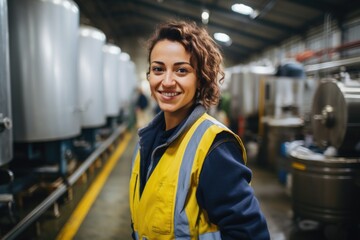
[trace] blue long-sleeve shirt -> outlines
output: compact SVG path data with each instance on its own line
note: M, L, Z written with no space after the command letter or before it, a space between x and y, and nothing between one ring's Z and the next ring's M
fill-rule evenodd
M249 168L244 165L242 158L242 152L233 136L227 133L224 133L217 136L213 143L218 145L208 155L205 161L200 175L197 193L197 199L200 206L207 211L210 221L218 226L223 240L248 239L270 239L265 219L260 209L259 204L254 195L253 189L249 185L252 174Z
M242 153L236 140L231 134L224 132L217 135L205 160L200 174L199 183L196 196L200 207L206 210L209 217L210 221L218 226L223 240L231 240L252 239L261 240L270 239L266 221L260 209L259 204L249 183L252 176L251 170L246 167L242 158ZM175 128L167 131L164 130L165 124L161 112L150 125L144 130L139 130L141 159L140 168L140 190L143 191L148 178L167 148L165 147L158 149L151 159L151 155L156 147L166 143L184 129L189 124L192 122L191 118L196 118L206 111L201 105L196 107L192 114L179 125Z

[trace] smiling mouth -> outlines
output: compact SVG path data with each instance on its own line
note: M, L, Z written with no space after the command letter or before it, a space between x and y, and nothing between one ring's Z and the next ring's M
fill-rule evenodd
M160 94L167 97L173 97L181 94L177 92L167 92L159 91Z

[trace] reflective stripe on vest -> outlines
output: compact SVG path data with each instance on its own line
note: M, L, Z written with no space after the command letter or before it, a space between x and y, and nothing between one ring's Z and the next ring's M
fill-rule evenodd
M134 152L132 157L131 172L133 169L136 158L136 156L140 148L140 146L139 142L138 142L135 147Z
M219 231L215 232L212 232L203 234L199 236L199 240L221 240L221 236Z
M199 240L221 240L220 232L213 232L209 233L206 233L199 236ZM139 233L135 232L135 240L139 240L138 234ZM188 238L176 238L176 240L188 240ZM148 240L148 239L144 237L140 240Z
M213 123L209 120L205 120L198 126L187 145L184 155L184 159L188 159L188 161L182 161L181 168L180 166L180 171L178 183L185 183L177 187L175 209L174 224L174 228L175 236L190 236L189 227L189 223L187 217L186 212L181 209L185 204L187 193L190 183L190 176L194 160L198 145L205 132Z

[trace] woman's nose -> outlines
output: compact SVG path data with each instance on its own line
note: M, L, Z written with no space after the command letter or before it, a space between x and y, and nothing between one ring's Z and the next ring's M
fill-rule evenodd
M163 85L166 86L171 86L175 84L175 80L172 72L166 72L164 76L164 78L162 82Z

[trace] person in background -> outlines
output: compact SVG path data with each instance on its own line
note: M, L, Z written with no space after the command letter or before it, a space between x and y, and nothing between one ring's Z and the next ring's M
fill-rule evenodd
M138 129L144 127L148 122L148 117L146 113L146 110L149 104L147 98L143 92L144 91L140 88L142 87L137 87L138 95L136 102L136 109L135 107L136 115L136 119L137 127Z
M220 100L219 98L219 103L215 106L211 108L208 112L209 114L213 116L219 121L225 125L226 127L230 127L230 121L228 115L227 108L228 110L228 102L221 96Z
M250 184L252 173L246 165L246 154L244 146L240 138L226 127L207 113L210 106L217 104L220 96L219 83L223 82L222 56L219 49L206 30L191 22L171 20L159 26L149 41L148 52L149 69L147 74L152 96L160 106L161 110L148 125L138 131L139 141L135 150L129 187L130 210L134 239L221 239L225 240L256 239L270 239L267 224Z

